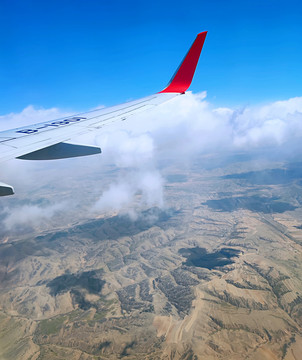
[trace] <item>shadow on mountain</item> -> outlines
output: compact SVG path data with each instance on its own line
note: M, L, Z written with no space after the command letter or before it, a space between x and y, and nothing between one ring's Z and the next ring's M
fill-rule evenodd
M22 261L28 257L36 256L47 257L54 253L66 251L66 246L69 246L68 241L78 242L80 238L97 242L107 240L116 240L123 236L127 236L131 237L156 225L164 227L168 226L165 222L177 213L173 210L169 211L163 211L158 208L151 208L141 213L136 220L132 220L127 216L117 216L107 219L96 219L63 231L59 231L50 233L30 239L22 240L11 243L0 244L0 287L4 288L8 286L19 279L21 275L14 267L16 263ZM78 275L63 275L63 278L58 279L51 284L52 288L57 290L53 290L54 292L59 291L60 287L56 287L57 281L63 282L67 286L71 286L74 282L79 281L84 284L84 275L78 279Z
M286 211L296 210L296 207L287 202L283 202L274 197L271 198L258 196L255 195L253 196L232 197L213 200L209 200L201 204L209 206L213 210L219 211L232 212L240 209L244 209L249 210L254 212L271 213L282 213Z
M66 273L63 275L59 276L48 282L47 286L50 290L50 294L55 297L57 294L64 293L71 290L75 290L77 288L86 290L90 293L95 294L99 294L106 282L102 278L103 270L101 269L99 270L85 271L85 272L73 274L71 273Z
M228 248L223 248L209 254L205 248L196 247L194 248L181 248L179 251L180 254L187 259L182 265L191 266L205 268L211 270L215 268L222 267L234 263L233 258L237 257L241 254L240 250Z
M0 288L10 287L22 277L22 273L20 271L15 265L16 264L24 259L29 256L44 256L46 257L50 255L50 251L39 244L35 241L31 239L10 243L0 244Z
M73 237L89 239L95 241L112 240L116 240L123 236L128 236L130 237L148 229L155 225L159 225L166 222L175 212L171 211L163 211L160 209L155 207L142 212L135 221L126 215L122 216L118 215L107 219L96 219L74 227L66 231L49 234L40 238L40 240L50 242L59 240L65 237Z
M259 171L254 171L242 173L228 175L221 177L224 179L238 179L245 180L251 184L256 185L282 185L291 183L295 180L302 179L302 163L293 163L295 164L290 164L287 168L283 169L270 169Z
M168 183L184 183L188 181L188 176L184 174L171 174L166 177Z

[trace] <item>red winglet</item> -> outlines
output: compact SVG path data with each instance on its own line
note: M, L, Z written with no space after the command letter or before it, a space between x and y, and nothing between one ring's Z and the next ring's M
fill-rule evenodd
M180 65L171 79L167 87L159 93L184 93L188 89L191 84L193 77L199 58L202 49L207 33L207 31L198 34L194 42Z

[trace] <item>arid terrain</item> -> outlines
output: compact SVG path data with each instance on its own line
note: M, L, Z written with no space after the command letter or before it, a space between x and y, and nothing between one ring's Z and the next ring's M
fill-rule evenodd
M79 216L73 222L70 218L76 209L71 209L64 219L51 229L19 232L11 236L3 230L0 249L0 359L44 360L159 359L192 360L205 359L301 360L302 342L302 163L280 161L256 162L243 154L217 159L214 155L200 158L184 167L182 163L163 161L161 169L166 181L164 190L165 202L163 207L145 207L135 218L123 213L111 213L95 217ZM36 196L42 201L47 201L41 196L43 183ZM64 191L77 191L75 184ZM88 182L95 183L95 179L87 175Z

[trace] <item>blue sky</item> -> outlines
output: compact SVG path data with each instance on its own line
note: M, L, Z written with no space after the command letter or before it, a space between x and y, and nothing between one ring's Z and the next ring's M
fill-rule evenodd
M195 92L207 90L209 101L218 106L238 106L285 99L302 95L302 3L298 1L259 0L231 1L130 1L78 1L60 1L0 0L0 114L20 111L30 104L43 108L56 107L68 110L83 111L101 104L111 105L150 94L163 89L199 31L208 30L208 35L191 89Z

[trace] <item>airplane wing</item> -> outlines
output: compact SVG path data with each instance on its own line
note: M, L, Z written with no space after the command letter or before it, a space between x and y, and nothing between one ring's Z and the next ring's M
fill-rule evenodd
M67 143L71 138L80 135L99 129L113 122L118 121L125 120L134 115L143 111L151 110L162 103L167 101L179 95L184 94L191 84L207 32L203 32L198 34L191 47L165 89L153 95L112 107L98 109L51 121L44 122L6 131L0 132L0 163L13 158L29 160L45 160L58 159L96 154L101 152L100 148L92 146L78 145ZM0 182L0 196L11 195L14 193L13 187Z

